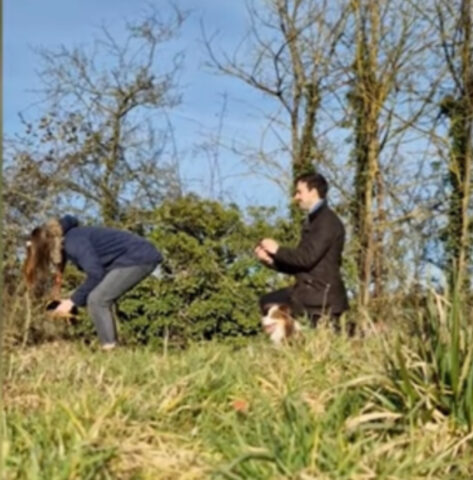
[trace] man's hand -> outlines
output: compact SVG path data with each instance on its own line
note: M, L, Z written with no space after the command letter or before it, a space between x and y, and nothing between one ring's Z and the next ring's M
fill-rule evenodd
M55 316L61 316L66 317L70 315L73 308L75 306L73 302L69 299L64 299L66 300L61 300L58 306L53 310L50 313Z
M266 238L261 241L259 245L269 254L272 255L276 254L277 250L279 249L279 245L278 244L275 240L267 238Z
M254 252L258 259L262 262L268 265L273 265L274 262L272 258L265 249L264 249L259 245L255 248Z

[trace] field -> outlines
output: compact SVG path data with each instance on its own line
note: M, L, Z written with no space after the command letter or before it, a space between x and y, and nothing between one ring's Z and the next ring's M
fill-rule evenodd
M468 428L457 423L440 408L430 408L431 415L406 415L395 386L387 374L386 357L396 348L393 334L374 334L359 338L349 338L323 327L307 333L301 342L279 349L273 348L264 337L249 338L239 345L209 342L195 345L184 351L153 351L145 347L125 347L106 353L74 341L45 342L40 345L12 350L5 360L4 385L5 429L3 442L4 472L7 479L265 479L360 479L471 479L473 475L473 451ZM408 406L421 412L423 406Z

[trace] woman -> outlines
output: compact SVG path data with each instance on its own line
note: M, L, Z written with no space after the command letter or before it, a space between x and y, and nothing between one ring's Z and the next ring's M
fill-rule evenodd
M58 278L61 274L68 259L88 276L68 300L63 298L51 314L62 316L67 315L76 307L86 306L97 330L98 336L103 348L107 350L115 347L117 343L117 333L111 307L117 299L150 274L162 260L162 255L150 242L134 234L116 229L91 226L81 226L75 217L68 215L58 220L54 219L34 229L27 244L27 256L24 267L27 284L31 287L45 281L50 272L51 264L56 268Z

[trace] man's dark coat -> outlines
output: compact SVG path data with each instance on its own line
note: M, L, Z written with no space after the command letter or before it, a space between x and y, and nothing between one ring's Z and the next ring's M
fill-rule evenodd
M291 296L295 305L301 305L304 309L314 313L330 312L332 314L340 314L348 308L347 295L340 271L345 235L345 229L340 219L327 205L325 201L320 207L309 215L302 229L300 241L296 248L280 247L273 257L276 270L285 273L294 275L296 279Z

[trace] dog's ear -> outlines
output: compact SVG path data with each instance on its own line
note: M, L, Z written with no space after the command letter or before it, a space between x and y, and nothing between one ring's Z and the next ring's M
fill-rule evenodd
M291 307L289 305L285 304L280 304L278 306L281 312L282 312L288 315L291 315Z

